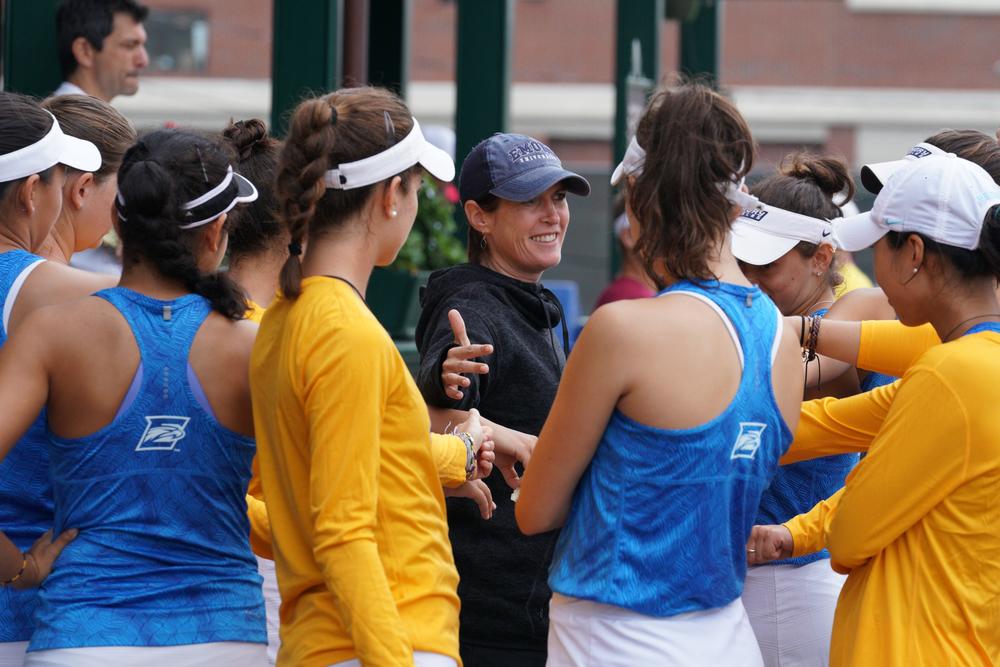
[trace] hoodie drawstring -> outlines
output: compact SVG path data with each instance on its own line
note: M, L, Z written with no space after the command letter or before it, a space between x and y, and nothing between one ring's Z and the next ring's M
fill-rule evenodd
M552 332L552 327L547 308L545 307L546 302L543 296L549 297L556 307L559 313L562 332L564 356L569 354L569 336L565 313L559 299L548 289L542 288L539 293L539 299L543 305L542 309L545 314L546 322L549 333L550 343L558 365L560 360L555 345L555 341Z

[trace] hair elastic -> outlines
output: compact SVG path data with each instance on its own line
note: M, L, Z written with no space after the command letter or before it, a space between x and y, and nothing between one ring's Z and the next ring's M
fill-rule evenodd
M300 256L303 251L301 243L296 241L294 241L288 244L288 250L291 256Z

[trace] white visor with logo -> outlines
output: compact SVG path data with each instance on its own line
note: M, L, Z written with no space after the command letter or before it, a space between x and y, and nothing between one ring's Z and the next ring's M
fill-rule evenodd
M781 208L759 203L755 208L744 208L731 227L732 250L737 259L752 265L764 265L776 261L791 250L800 242L804 241L818 245L827 244L835 246L832 225L829 221L799 214Z

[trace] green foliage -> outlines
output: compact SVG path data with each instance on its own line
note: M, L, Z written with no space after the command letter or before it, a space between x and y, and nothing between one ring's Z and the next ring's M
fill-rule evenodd
M431 177L425 175L418 196L418 210L413 227L391 268L412 273L421 270L433 270L458 264L465 260L465 247L457 237L458 226L454 216L454 205L448 201L441 189Z

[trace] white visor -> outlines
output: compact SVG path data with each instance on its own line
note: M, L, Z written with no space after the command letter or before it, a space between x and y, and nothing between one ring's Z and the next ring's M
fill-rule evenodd
M761 204L756 207L743 210L732 225L732 250L737 259L753 265L764 265L775 261L791 250L800 242L804 241L818 245L825 244L834 245L832 224L825 220L803 215L765 204Z
M54 121L49 132L35 143L4 155L0 155L0 182L9 182L43 172L53 166L60 163L83 172L94 172L100 168L102 161L99 150L93 143L64 134L54 116L46 111Z
M325 173L324 181L327 188L347 190L359 188L378 183L404 171L418 163L436 178L442 181L453 181L455 174L454 162L447 153L426 141L420 129L419 123L414 117L412 129L405 138L384 151L363 159L348 163L341 164Z
M866 190L874 194L878 194L891 175L900 168L911 163L912 161L933 155L942 155L946 153L939 148L927 143L919 143L910 149L902 159L864 165L861 171L861 181Z
M611 177L610 185L615 186L619 185L626 176L634 176L639 174L642 170L645 159L645 151L639 145L634 135L628 146L625 154L622 160L616 167Z
M238 204L253 202L258 198L258 190L248 179L234 172L230 164L222 181L210 190L181 206L184 218L178 226L182 229L191 229L214 221L221 215L230 211ZM119 190L116 197L117 216L123 221L129 220L126 215L127 205L122 194Z

